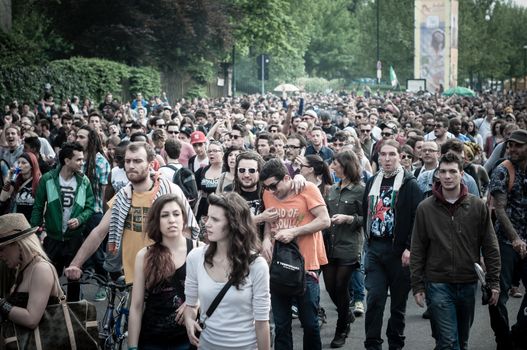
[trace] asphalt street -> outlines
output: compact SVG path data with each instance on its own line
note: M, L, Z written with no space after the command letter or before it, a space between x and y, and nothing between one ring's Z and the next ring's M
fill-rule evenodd
M433 349L434 341L431 335L429 321L422 318L423 309L419 308L410 294L408 301L406 321L406 344L405 349ZM488 308L480 304L480 294L477 299L474 324L471 329L469 344L469 349L480 350L492 350L496 348L488 314ZM330 343L333 338L337 316L336 310L323 286L323 278L321 278L321 306L325 308L327 315L327 323L322 326L321 333L323 349L330 349ZM343 349L362 349L365 336L364 327L364 317L357 317L351 328L350 335ZM293 319L294 349L302 349L302 329L298 319ZM508 303L509 319L514 323L522 299L510 298ZM83 288L84 297L89 300L93 299L97 288L86 284ZM107 301L95 302L97 308L99 321L103 316ZM383 332L383 338L389 316L389 305L390 299L388 298L384 315ZM383 345L383 349L389 349L386 341ZM525 292L523 286L521 292Z

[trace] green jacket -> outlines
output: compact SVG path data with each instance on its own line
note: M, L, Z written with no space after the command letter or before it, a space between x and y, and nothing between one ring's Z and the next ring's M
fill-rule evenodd
M354 218L352 224L341 224L339 225L333 224L324 232L327 254L328 258L334 258L360 261L360 257L362 253L364 238L362 227L363 223L362 208L362 201L365 188L363 184L351 184L341 189L339 182L331 187L327 196L326 201L330 217L336 214L343 214L353 216Z
M70 219L76 218L80 221L80 226L73 230L68 228L66 232L62 232L63 207L63 199L60 191L59 174L62 167L58 167L43 175L37 188L34 205L31 217L31 224L33 227L42 225L45 218L45 228L47 235L56 240L65 241L82 234L86 222L90 219L94 212L94 198L91 186L88 178L84 175L81 176L76 174L77 186L75 197Z

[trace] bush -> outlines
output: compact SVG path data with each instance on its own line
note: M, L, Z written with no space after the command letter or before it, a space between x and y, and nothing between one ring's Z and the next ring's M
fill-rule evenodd
M137 68L107 60L84 58L70 58L72 59L52 61L43 66L23 66L0 69L0 100L4 105L15 99L22 101L32 101L39 100L42 96L44 85L49 82L53 87L53 96L58 100L70 98L74 95L84 98L89 98L99 102L108 91L117 96L122 96L127 92L124 86L131 92L141 92L146 96L151 96L159 94L161 90L160 73L152 68Z

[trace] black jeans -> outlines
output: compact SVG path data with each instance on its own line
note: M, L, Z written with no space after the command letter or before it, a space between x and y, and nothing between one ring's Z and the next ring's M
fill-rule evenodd
M338 332L343 332L345 331L349 321L349 312L350 297L348 289L349 283L352 273L359 265L358 263L354 265L341 265L335 262L330 259L329 263L322 266L322 270L326 289L332 301L337 308L338 317L337 322L337 328Z
M387 298L388 287L391 301L390 310L391 314L389 319L386 333L390 349L404 347L405 335L404 337L406 304L410 290L410 273L408 267L402 268L401 255L394 252L391 240L370 240L365 258L365 285L367 292L367 308L365 316L365 325L366 339L364 343L366 349L381 350L383 341L381 337L384 310Z
M519 275L525 287L527 284L527 258L522 260L519 255L510 245L499 241L501 261L500 284L500 294L497 306L489 306L489 310L491 325L496 337L497 349L513 349L512 340L514 339L516 345L523 345L527 350L527 338L526 334L527 326L527 293L523 298L522 303L518 312L516 324L510 330L509 325L508 311L506 306L509 296L508 292L512 285L515 270Z
M48 236L45 237L43 244L44 250L50 259L57 272L59 277L63 274L64 268L68 267L83 243L83 239L82 235L70 239L65 241L61 241L53 239ZM72 280L68 279L67 298L68 301L76 301L80 300L80 284Z

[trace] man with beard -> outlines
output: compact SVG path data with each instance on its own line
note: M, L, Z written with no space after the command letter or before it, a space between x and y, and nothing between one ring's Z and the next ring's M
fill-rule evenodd
M109 232L108 247L109 253L105 262L105 268L113 276L118 275L123 268L126 283L133 283L134 277L134 267L135 257L138 251L151 243L144 235L144 226L146 217L154 199L164 194L171 193L175 194L184 202L187 215L187 237L196 237L199 230L192 210L181 189L176 185L158 174L151 176L150 172L155 158L155 153L152 147L144 142L133 142L127 146L125 154L125 170L130 183L120 190L109 203L110 209L106 212L98 226L94 228L82 246L66 271L67 278L78 279L82 274L81 267L89 256L93 254Z
M510 327L506 303L509 297L508 292L513 285L515 272L526 285L527 279L527 201L525 195L527 188L526 172L527 168L527 130L517 130L512 132L506 143L508 154L508 159L497 166L492 175L489 189L495 208L497 218L495 228L498 239L501 260L500 283L500 293L497 306L489 306L491 325L496 337L497 349L527 349L527 336L525 331L527 327L527 294L523 295L523 300L516 317L516 324Z
M286 160L285 164L287 168L289 174L291 178L300 173L300 165L295 163L296 158L300 155L304 155L304 153L307 143L305 139L302 135L298 134L292 134L288 136L286 145L284 147L286 156Z
M261 186L259 180L259 175L264 163L264 161L260 155L252 151L246 151L238 155L236 159L236 163L235 167L236 171L234 183L226 187L224 191L233 191L241 195L246 200L250 207L255 223L259 225L268 222L272 222L278 218L276 211L272 207L264 210L261 196L262 192Z

